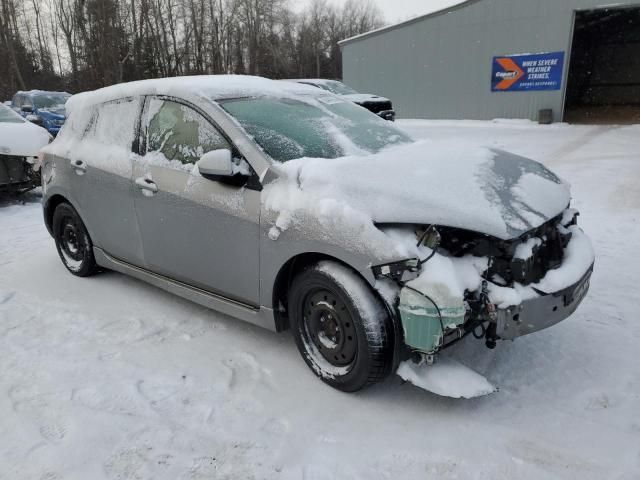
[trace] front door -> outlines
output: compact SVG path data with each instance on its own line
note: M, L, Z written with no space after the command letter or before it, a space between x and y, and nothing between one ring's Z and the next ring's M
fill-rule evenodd
M149 97L143 115L141 133L147 152L134 163L134 183L139 190L135 196L135 207L142 238L145 265L149 270L199 288L254 306L259 306L259 234L260 192L246 187L234 186L203 178L194 170L195 164L203 154L213 150L226 148L238 155L233 146L208 118L191 106L168 99Z

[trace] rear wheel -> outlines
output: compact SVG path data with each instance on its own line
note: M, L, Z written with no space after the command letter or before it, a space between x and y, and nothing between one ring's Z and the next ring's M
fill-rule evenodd
M53 232L57 250L60 257L67 270L76 276L83 277L91 276L97 272L98 268L96 264L93 252L93 244L84 224L75 209L69 203L61 203L56 207L53 217Z
M380 381L388 375L392 360L392 330L388 313L381 301L365 282L355 272L336 262L324 261L305 270L294 279L289 296L289 307L291 326L298 348L308 366L326 383L342 391L353 392Z

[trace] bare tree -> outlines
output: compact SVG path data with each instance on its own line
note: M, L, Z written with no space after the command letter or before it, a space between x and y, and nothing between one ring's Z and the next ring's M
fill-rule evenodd
M0 0L0 61L9 66L7 73L0 75L0 95L10 95L18 88L63 86L75 92L129 80L199 73L245 73L262 75L274 78L305 76L337 78L341 77L341 56L337 41L382 25L382 16L371 0L347 0L343 7L337 7L325 0L313 0L301 14L291 9L288 0Z

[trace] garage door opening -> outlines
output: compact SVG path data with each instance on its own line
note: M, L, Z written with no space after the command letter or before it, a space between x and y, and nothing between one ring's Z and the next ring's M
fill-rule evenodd
M565 121L576 123L640 123L640 7L632 8L611 8L577 12L576 15L565 106Z

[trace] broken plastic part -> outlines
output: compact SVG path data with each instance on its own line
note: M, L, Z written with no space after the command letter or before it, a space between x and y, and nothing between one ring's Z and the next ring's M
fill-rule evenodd
M447 357L439 357L433 365L429 365L425 362L418 364L411 361L406 361L400 364L397 373L402 379L409 382L418 387L438 395L455 398L464 398L469 399L486 395L496 392L497 388L488 381L485 377L455 360Z
M444 284L433 284L428 296L411 288L406 287L401 290L399 309L404 330L405 344L414 349L427 354L437 352L442 345L443 335L450 329L456 329L465 323L466 307L463 300L452 294Z

